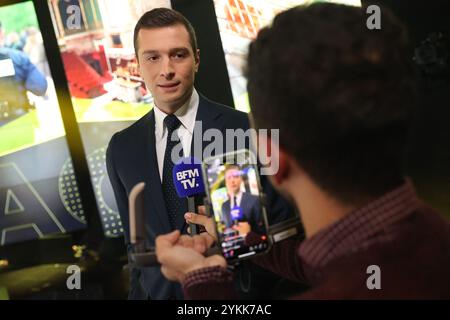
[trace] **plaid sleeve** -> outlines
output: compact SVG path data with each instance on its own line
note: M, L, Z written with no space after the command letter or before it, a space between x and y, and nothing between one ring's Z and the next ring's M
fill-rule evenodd
M218 266L204 268L188 273L185 279L182 283L185 297L187 299L238 299L233 287L233 274L228 269Z

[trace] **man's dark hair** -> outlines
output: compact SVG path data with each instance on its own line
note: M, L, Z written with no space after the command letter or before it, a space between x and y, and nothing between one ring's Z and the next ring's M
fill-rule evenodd
M135 27L134 32L134 46L137 59L138 57L138 34L141 29L146 29L159 28L173 26L179 24L183 25L186 29L189 35L190 42L194 55L194 57L197 50L197 43L195 31L192 26L190 22L180 13L174 10L167 8L156 8L145 13L138 21Z
M256 126L260 128L280 128L280 146L295 158L298 163L317 184L330 195L345 203L356 204L380 195L401 183L403 176L403 164L406 141L415 98L415 74L409 52L409 46L405 29L386 9L382 8L381 30L369 30L366 26L367 15L364 8L325 3L319 3L308 6L299 6L279 14L274 20L272 26L262 29L250 47L247 70L249 98Z

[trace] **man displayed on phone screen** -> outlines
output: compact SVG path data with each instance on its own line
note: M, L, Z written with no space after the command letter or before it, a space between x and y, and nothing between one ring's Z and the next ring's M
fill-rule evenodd
M258 233L261 233L262 224L261 205L260 207L259 197L243 190L243 181L242 177L243 173L237 165L228 165L225 171L225 183L228 199L222 205L222 218L226 228L231 228L239 232L240 235L244 236L251 231Z
M219 171L213 170L215 178L211 179L210 189L215 189L211 194L215 214L217 223L217 228L221 241L221 245L224 256L231 259L266 249L267 247L265 242L267 238L263 209L260 201L258 183L254 169L250 166L241 166L234 164L226 164L217 168ZM220 184L221 188L217 188Z

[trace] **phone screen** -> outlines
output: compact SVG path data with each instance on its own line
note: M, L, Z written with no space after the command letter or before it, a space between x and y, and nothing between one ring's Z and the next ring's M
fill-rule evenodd
M265 208L262 204L258 169L254 155L247 149L207 159L203 162L203 175L216 226L218 237L223 255L227 260L234 260L246 258L265 251L269 248L270 242L267 232L267 220Z

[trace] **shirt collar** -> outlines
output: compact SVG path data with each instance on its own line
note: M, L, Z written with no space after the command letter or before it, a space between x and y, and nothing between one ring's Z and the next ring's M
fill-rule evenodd
M185 104L183 105L174 113L180 121L182 126L192 135L195 125L195 121L199 103L199 96L195 88L194 88L191 96ZM165 132L164 120L167 114L158 108L155 103L154 113L155 115L155 133L156 137L161 139L164 136Z
M419 203L411 181L408 178L405 183L377 199L358 209L336 222L315 234L310 238L305 240L299 247L298 252L303 262L313 268L323 267L332 260L367 246L370 243L381 241L383 232L396 222L406 217L418 208Z
M235 194L231 195L231 198L232 198L236 197L237 199L242 196L242 192L243 193L241 189L237 194ZM228 195L229 196L230 198L230 195Z

